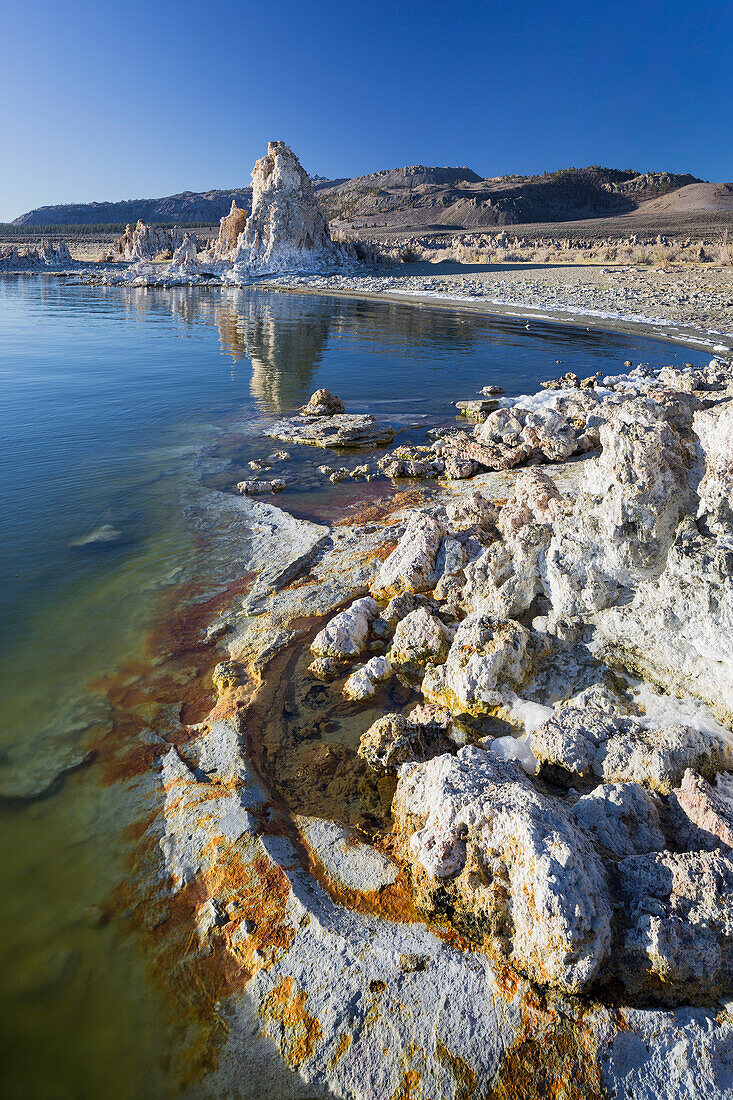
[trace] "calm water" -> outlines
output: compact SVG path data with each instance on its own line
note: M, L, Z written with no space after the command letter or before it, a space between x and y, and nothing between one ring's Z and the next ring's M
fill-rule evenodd
M532 392L542 379L571 369L580 374L621 371L625 359L658 365L709 358L655 341L497 319L427 308L246 290L131 290L79 287L60 279L0 278L0 522L3 528L0 561L0 856L2 875L0 895L0 1093L3 1097L125 1100L178 1095L182 1086L171 1065L188 1021L180 1004L173 1013L149 975L140 943L122 935L117 921L98 918L123 872L133 811L124 785L101 785L98 763L71 772L109 720L103 695L89 685L143 654L146 634L169 587L193 576L206 576L207 562L184 513L204 484L224 488L250 473L246 462L279 446L261 436L263 424L303 403L321 385L342 396L348 408L390 418L425 418L409 438L424 440L424 427L453 421L450 403L495 382L511 393ZM305 514L324 515L337 492L356 495L358 486L324 487L314 479L314 467L332 456L296 447L287 469L299 480L278 502Z

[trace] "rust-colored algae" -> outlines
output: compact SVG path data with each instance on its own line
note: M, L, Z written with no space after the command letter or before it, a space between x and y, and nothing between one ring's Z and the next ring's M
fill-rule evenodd
M307 995L304 990L294 989L293 978L288 976L272 989L264 999L260 1008L260 1014L266 1025L266 1031L272 1038L279 1038L281 1052L290 1066L297 1068L312 1056L323 1035L321 1026L317 1018L306 1011L305 1006Z
M437 1039L435 1051L436 1060L447 1070L454 1082L455 1086L454 1100L470 1100L474 1095L477 1082L477 1074L463 1059L449 1050L441 1041Z
M571 1020L545 1013L543 1020L526 1011L524 1033L507 1051L498 1077L490 1093L491 1100L604 1100L599 1068L595 1055L595 1046L590 1033L578 1018Z
M341 1034L328 1063L329 1072L333 1070L349 1048L352 1042L352 1036L345 1032Z
M420 1076L416 1070L407 1070L402 1080L389 1100L423 1100L423 1094Z

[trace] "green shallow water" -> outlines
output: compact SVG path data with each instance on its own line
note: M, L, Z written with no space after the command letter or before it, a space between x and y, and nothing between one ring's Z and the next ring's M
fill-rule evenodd
M175 604L176 585L206 583L221 568L215 539L203 545L185 510L207 486L227 490L248 472L247 461L279 447L261 433L274 416L291 411L322 385L341 395L350 410L423 423L409 438L423 439L425 426L453 422L450 402L497 382L511 394L535 391L541 379L565 371L618 373L626 359L660 365L708 358L646 339L518 322L421 307L243 290L188 289L156 291L80 287L67 280L31 277L0 279L0 509L3 553L0 557L0 873L0 1076L0 1094L11 1099L148 1100L181 1094L187 1079L186 1054L198 1029L185 1004L153 979L145 932L132 935L114 900L129 871L133 830L143 810L145 777L133 784L104 782L104 747L109 718L104 693L92 685L132 662L148 659L148 633ZM314 468L332 456L295 447L287 470L296 480L277 502L304 515L327 516L336 499L356 499L362 489L319 482ZM79 547L72 544L105 527L115 532L111 541ZM103 748L77 771L91 743Z

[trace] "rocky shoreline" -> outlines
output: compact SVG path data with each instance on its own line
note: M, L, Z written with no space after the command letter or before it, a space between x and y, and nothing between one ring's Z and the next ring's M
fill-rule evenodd
M658 275L600 269L598 280L529 281L524 273L369 274L329 234L310 182L288 147L273 142L253 173L256 200L249 220L234 207L208 257L185 235L164 267L149 254L167 243L141 225L124 236L132 264L90 276L107 283L138 286L258 284L281 290L368 295L557 319L642 328L716 352L705 368L630 368L623 375L549 378L540 392L507 399L490 381L477 399L460 403L466 427L426 431L424 442L390 449L398 425L350 412L326 390L267 430L280 444L318 448L334 456L319 471L333 483L386 476L411 491L380 501L365 489L361 511L327 524L303 520L257 496L284 490L285 477L255 478L201 494L194 517L202 535L223 529L237 548L229 598L199 633L224 656L212 671L213 706L203 719L186 725L180 706L161 729L145 729L136 779L146 794L137 868L128 886L168 983L206 1017L211 1039L191 1096L342 1098L353 1100L542 1096L642 1098L733 1097L733 642L733 359L733 330L724 272L708 292L663 288ZM249 463L259 474L288 460L280 449Z
M211 508L232 510L255 582L210 628L229 654L214 670L217 705L177 748L160 747L160 814L149 828L158 891L188 913L191 953L229 982L215 1009L225 1026L215 1065L196 1095L345 1097L373 1100L397 1096L703 1097L733 1095L733 915L729 906L733 884L733 685L729 684L731 596L730 464L733 363L716 358L703 370L634 371L607 379L556 379L544 392L483 409L474 429L440 436L430 453L445 464L420 471L423 503L328 526L295 519L265 501L212 493ZM321 391L300 416L334 447L349 415ZM328 738L334 722L348 731L353 750ZM464 467L445 470L451 452Z

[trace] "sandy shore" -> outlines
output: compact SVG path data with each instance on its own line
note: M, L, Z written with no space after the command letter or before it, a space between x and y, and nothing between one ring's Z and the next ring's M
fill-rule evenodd
M285 289L403 301L524 317L631 332L643 331L692 346L710 347L722 353L733 347L733 269L704 267L668 269L582 265L516 265L499 267L471 266L449 263L434 265L422 263L401 267L396 274L382 274L281 277L266 284Z

